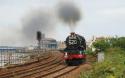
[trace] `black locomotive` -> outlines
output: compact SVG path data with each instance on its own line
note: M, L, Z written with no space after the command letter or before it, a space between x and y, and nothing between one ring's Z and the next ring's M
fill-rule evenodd
M74 33L76 32L72 32L66 39L65 44L66 44L66 48L64 50L64 57L66 64L70 65L75 64L81 64L82 63L86 60L86 56L84 51L86 50L86 43L85 38L77 34Z

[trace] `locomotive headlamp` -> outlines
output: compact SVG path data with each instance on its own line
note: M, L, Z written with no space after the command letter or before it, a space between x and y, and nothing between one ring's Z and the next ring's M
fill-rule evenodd
M64 57L67 58L68 58L68 54L69 53L65 52Z
M79 51L80 54L82 54L82 51Z

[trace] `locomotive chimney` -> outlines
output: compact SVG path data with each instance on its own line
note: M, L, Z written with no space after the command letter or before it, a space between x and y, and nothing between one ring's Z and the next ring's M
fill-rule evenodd
M37 31L37 35L38 45L38 49L41 49L41 32L39 31Z
M72 32L69 34L74 35L75 35L75 32Z

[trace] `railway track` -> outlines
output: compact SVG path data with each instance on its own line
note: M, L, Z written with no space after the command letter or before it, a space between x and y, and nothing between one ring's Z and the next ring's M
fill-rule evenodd
M60 60L54 59L56 60L50 61L52 62L44 65L38 66L40 67L35 67L35 68L22 73L18 73L17 76L17 77L22 78L29 78L29 77L34 75L35 74L43 72L55 67L57 67L61 62L61 60Z
M8 75L12 75L14 72L18 72L27 70L33 68L42 64L45 64L45 60L49 60L48 61L51 59L52 55L48 55L48 56L41 57L41 60L40 58L39 63L37 60L33 62L24 64L25 65L21 65L10 68L8 68L2 71L1 69L0 73L0 78ZM46 63L47 63L47 62L46 61Z
M83 66L85 65L77 66L69 66L65 65L62 59L62 55L60 52L56 52L54 53L49 56L43 57L38 61L31 64L25 66L25 65L14 68L7 69L9 70L5 72L1 72L0 74L0 78L74 78L72 77L76 78L74 77L79 73L82 66ZM75 74L74 72L75 70Z

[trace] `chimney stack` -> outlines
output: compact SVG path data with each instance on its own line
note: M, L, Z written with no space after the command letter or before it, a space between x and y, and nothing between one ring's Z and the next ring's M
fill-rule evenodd
M41 49L41 40L42 36L40 35L42 35L40 31L37 31L37 35L38 45L38 49Z

